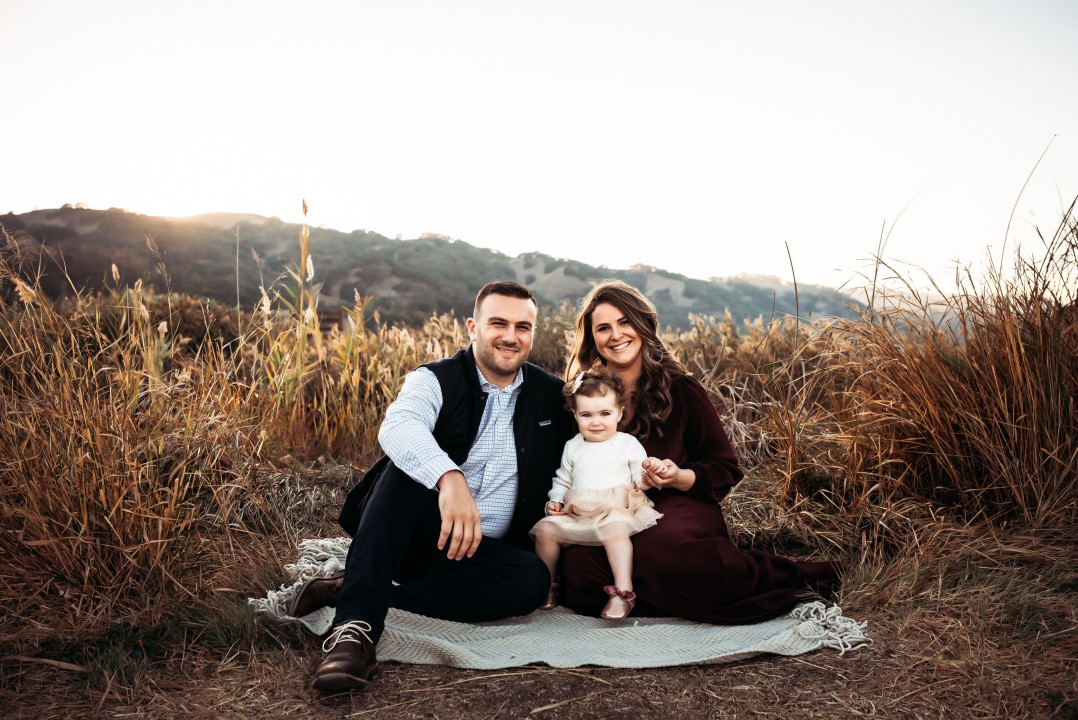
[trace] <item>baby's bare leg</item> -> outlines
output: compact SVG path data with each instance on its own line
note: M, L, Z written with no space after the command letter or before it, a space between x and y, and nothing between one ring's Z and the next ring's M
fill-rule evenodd
M620 590L633 591L632 576L632 570L633 550L631 540L627 535L608 539L603 543L614 578L615 586Z
M540 527L536 532L535 539L535 549L536 553L544 562L547 566L550 573L551 581L553 584L556 579L556 573L557 563L560 556L560 550L561 544L555 539L549 536L544 527Z

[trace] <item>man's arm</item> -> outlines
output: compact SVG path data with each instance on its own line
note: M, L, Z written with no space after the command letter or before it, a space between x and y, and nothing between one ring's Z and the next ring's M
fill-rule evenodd
M434 374L425 368L420 368L408 374L398 395L388 408L379 431L378 440L384 451L399 469L429 489L435 489L439 479L446 473L459 468L438 445L432 433L443 403L440 385Z
M448 541L447 558L460 559L473 555L482 537L481 520L474 498L461 470L438 445L432 433L442 406L441 388L435 375L424 367L407 374L399 395L388 408L377 438L382 448L398 468L425 487L440 490L439 505L442 523L438 544L439 550L445 549Z

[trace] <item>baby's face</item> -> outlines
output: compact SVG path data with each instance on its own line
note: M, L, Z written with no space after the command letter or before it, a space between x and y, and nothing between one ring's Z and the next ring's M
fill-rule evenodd
M616 395L612 392L608 392L604 395L597 397L576 396L574 414L578 424L579 431L585 440L591 442L599 442L607 440L614 436L617 430L617 425L622 416L622 410L616 403Z

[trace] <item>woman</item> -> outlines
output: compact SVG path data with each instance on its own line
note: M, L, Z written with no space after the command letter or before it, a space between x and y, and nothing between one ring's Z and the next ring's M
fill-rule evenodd
M576 324L576 335L566 374L567 380L598 363L622 379L628 399L618 429L638 437L653 460L645 463L643 476L656 510L664 516L656 526L633 536L636 614L677 617L714 624L750 624L780 616L814 591L828 596L837 589L839 565L833 562L802 562L756 550L742 551L730 540L719 502L743 476L717 413L704 388L690 376L659 339L656 308L637 290L617 280L596 285L581 302ZM602 547L566 546L561 559L561 602L580 614L597 615L608 599L603 589L614 581Z

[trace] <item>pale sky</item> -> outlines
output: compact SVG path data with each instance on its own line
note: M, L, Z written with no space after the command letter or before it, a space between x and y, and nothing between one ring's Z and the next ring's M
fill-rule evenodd
M163 216L245 211L299 222L301 201L307 198L310 224L410 238L431 231L513 255L531 250L620 269L640 262L699 278L747 273L789 277L788 242L799 281L839 286L866 268L884 226L898 219L884 253L888 259L921 265L941 283L949 284L956 262L981 267L990 246L997 256L1016 200L1009 245L1039 246L1033 227L1049 235L1078 191L1078 3L1074 0L930 0L824 2L413 0L290 3L267 0L195 2L0 0L0 65L4 102L0 112L0 214L76 203ZM1019 200L1019 192L1049 142L1050 147Z

